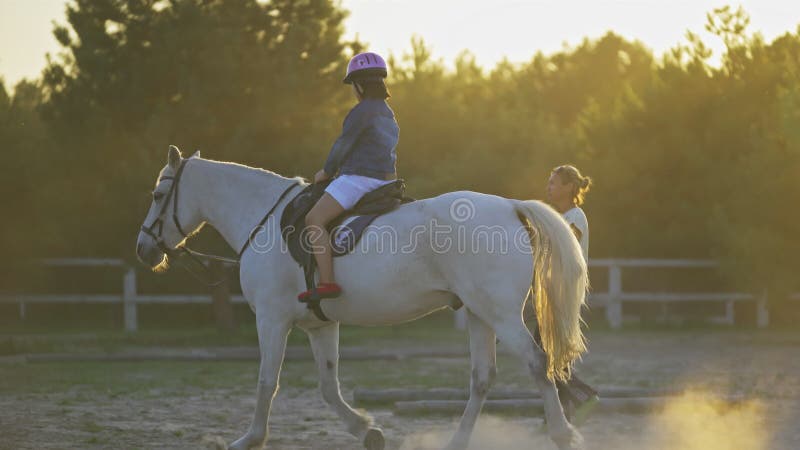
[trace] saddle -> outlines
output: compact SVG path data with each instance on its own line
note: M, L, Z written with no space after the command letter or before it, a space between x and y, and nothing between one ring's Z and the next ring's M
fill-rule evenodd
M331 237L332 256L336 257L348 254L353 250L369 224L381 215L394 210L402 204L415 200L405 195L405 182L401 178L365 194L353 208L344 212L329 223L327 227ZM307 288L313 291L315 287L314 275L316 268L315 256L308 250L312 248L305 225L305 216L323 195L326 187L332 180L310 184L292 199L282 213L280 223L282 236L292 257L303 269ZM305 303L321 320L328 321L319 306L319 298L314 295Z

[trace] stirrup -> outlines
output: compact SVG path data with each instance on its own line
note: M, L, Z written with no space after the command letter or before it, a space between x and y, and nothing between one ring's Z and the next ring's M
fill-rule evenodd
M306 302L309 300L316 298L317 299L336 298L340 296L342 292L341 287L335 283L321 283L314 289L308 290L299 294L297 299L302 302Z

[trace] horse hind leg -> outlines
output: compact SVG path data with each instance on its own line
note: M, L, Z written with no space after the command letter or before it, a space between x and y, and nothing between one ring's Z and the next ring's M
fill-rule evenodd
M342 399L338 378L339 342L339 324L335 323L319 328L307 330L319 375L321 393L324 400L337 414L345 423L348 431L362 442L365 448L369 450L383 450L385 443L382 431L374 426L371 418L356 411Z
M583 440L580 434L567 420L560 402L555 383L547 377L546 369L547 361L546 355L536 343L522 320L521 314L516 315L493 325L501 343L524 362L541 393L550 437L560 449L576 449L583 448Z
M492 328L471 312L467 310L470 343L471 373L470 393L468 402L456 432L446 449L450 450L463 449L467 447L477 419L496 375L496 351L495 334Z

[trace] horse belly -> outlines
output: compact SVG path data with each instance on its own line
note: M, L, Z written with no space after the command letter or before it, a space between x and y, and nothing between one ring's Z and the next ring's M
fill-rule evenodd
M419 254L381 254L372 253L350 255L336 259L335 270L337 281L342 285L343 295L337 299L324 301L324 310L328 316L345 324L372 325L384 325L410 321L457 302L457 297L447 289L444 281Z
M453 304L455 297L452 293L441 291L432 291L411 296L388 295L381 297L370 296L365 298L357 293L344 295L338 299L324 303L324 309L329 317L344 324L370 326L399 324L417 319Z

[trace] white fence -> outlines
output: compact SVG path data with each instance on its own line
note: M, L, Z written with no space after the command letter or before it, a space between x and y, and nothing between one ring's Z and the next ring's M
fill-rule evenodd
M118 267L123 269L120 294L88 294L66 295L42 295L0 294L0 302L10 302L19 304L19 318L24 319L26 315L26 305L38 303L122 303L124 327L126 331L134 331L138 330L137 305L142 304L172 304L205 303L211 304L212 300L210 295L143 295L138 293L135 268L127 265L121 260L109 259L62 258L64 259L46 259L41 261L45 266L60 267L80 266L85 267ZM229 300L236 303L244 303L245 299L240 295L232 295Z
M659 303L663 305L674 302L724 302L726 315L714 321L733 325L735 321L735 302L752 301L756 302L757 313L756 322L758 327L766 327L769 323L769 315L766 305L767 298L765 294L757 297L751 294L734 292L720 293L631 292L624 292L622 286L622 272L624 268L713 268L718 266L718 262L705 260L659 259L599 259L590 261L590 267L608 267L608 292L593 292L589 295L588 302L591 307L604 307L607 321L612 328L619 328L623 321L623 302L640 302Z
M644 302L665 305L676 302L724 302L726 315L713 319L717 322L733 324L735 320L734 314L735 310L734 304L738 302L756 302L757 313L756 322L759 327L766 327L769 323L766 294L760 296L744 293L686 293L664 292L628 292L623 290L623 268L715 268L719 263L706 260L636 259L596 259L590 261L590 267L604 267L608 269L608 292L592 292L587 299L591 308L604 307L609 325L613 328L619 328L623 322L623 304L630 302ZM137 304L152 304L211 303L211 295L142 295L137 292L136 271L121 260L113 259L74 259L48 259L41 261L45 266L62 267L78 266L83 267L120 267L123 271L120 294L39 295L0 294L0 302L18 304L20 317L24 320L26 313L26 305L37 303L122 303L125 331L136 331L138 327L137 316ZM467 324L464 309L456 312L456 326L462 328ZM240 295L233 295L230 300L235 303L245 303L244 298ZM800 300L800 293L791 295L791 299Z
M725 316L712 318L713 323L735 324L735 302L756 302L757 313L756 322L758 327L766 327L769 323L769 314L766 305L767 298L765 294L757 297L751 294L735 292L718 293L652 292L627 292L623 290L623 268L684 268L689 269L714 268L718 266L717 262L708 260L660 259L594 259L589 262L590 268L603 267L608 269L608 292L590 292L587 301L590 308L604 307L607 321L611 328L618 329L623 325L623 304L629 302L642 302L660 304L665 308L668 304L676 302L723 302L725 306ZM466 325L466 314L459 310L456 315L456 327L463 329ZM800 300L800 293L791 296Z

